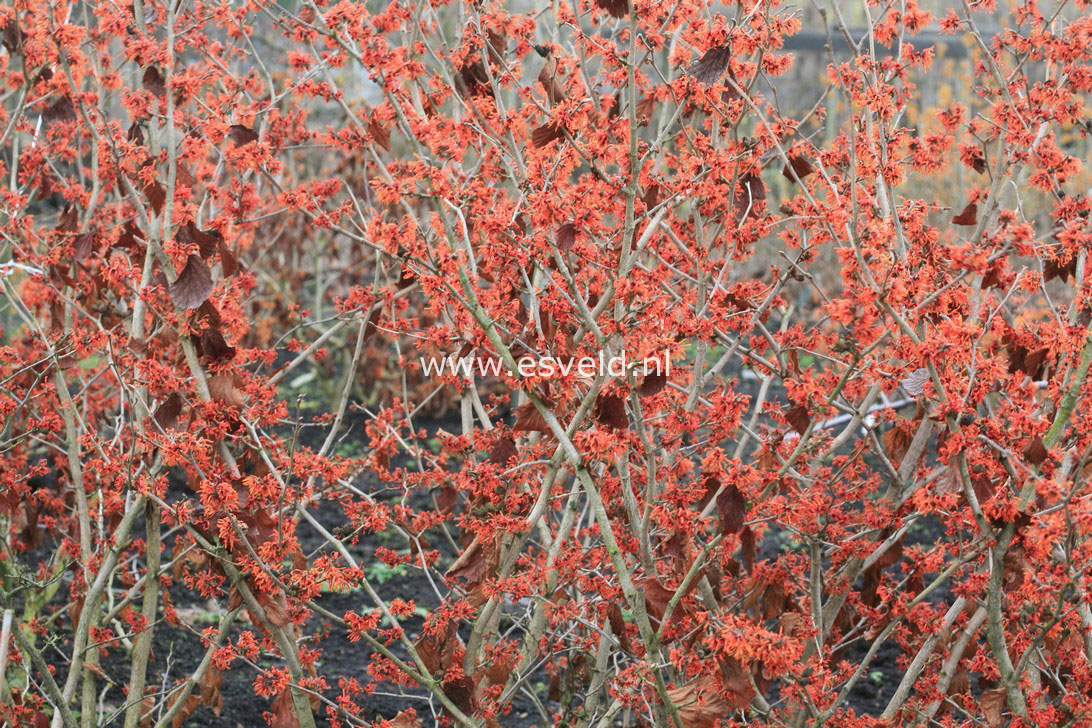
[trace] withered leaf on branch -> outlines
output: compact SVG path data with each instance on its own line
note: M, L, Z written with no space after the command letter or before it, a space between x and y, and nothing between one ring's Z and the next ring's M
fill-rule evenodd
M625 17L629 11L629 0L595 0L595 4L600 8L608 12L612 17L619 18Z
M1033 351L1024 346L1011 341L1007 346L1008 360L1008 372L1014 374L1018 371L1022 371L1034 380L1038 380L1042 378L1044 371L1048 349L1044 347Z
M737 220L741 222L745 218L756 218L759 213L759 202L766 200L766 191L764 183L759 175L752 173L747 173L740 179L734 200L735 211Z
M612 394L600 394L597 398L594 409L594 416L597 421L604 425L613 429L620 430L628 428L629 423L626 413L624 401L620 396Z
M1077 256L1073 255L1067 262L1062 262L1053 258L1046 261L1043 267L1043 281L1049 281L1055 278L1059 278L1064 282L1068 282L1069 277L1076 275Z
M727 484L716 498L716 505L722 533L726 535L740 531L743 527L747 510L745 498L735 485Z
M413 709L408 709L397 714L390 722L390 728L423 728Z
M571 249L575 242L576 236L575 224L568 222L560 226L556 234L556 245L559 250L564 251Z
M490 452L489 461L495 465L503 467L507 466L509 461L518 454L515 444L514 438L510 436L499 437L492 447Z
M375 144L389 152L391 149L391 141L390 131L384 127L374 115L369 120L367 130Z
M222 679L222 671L214 667L210 667L204 674L200 683L200 698L202 704L209 707L215 716L220 717L223 704L221 693Z
M790 409L786 416L786 420L795 431L802 435L811 423L811 418L806 405L800 404Z
M741 546L741 550L744 560L744 566L749 572L753 569L756 559L757 552L756 545L756 540L753 532L749 526L744 526L740 534Z
M797 155L789 157L789 164L784 167L782 171L783 176L791 182L795 183L797 179L802 180L813 173L814 169L808 160L804 156Z
M232 277L238 270L238 263L236 257L230 250L224 240L221 239L218 246L222 272L225 277Z
M157 430L164 432L177 429L178 418L182 410L183 402L181 397L176 391L169 395L167 399L156 408L153 418Z
M963 226L974 226L978 224L977 211L977 204L972 202L967 205L961 212L952 219L952 224Z
M724 45L711 48L705 52L701 58L690 67L689 74L698 81L706 85L711 85L717 82L729 65L731 58L731 45Z
M165 81L158 69L154 66L149 66L143 74L142 83L143 88L156 96L163 96L166 91Z
M717 721L733 710L733 706L723 697L718 689L714 678L703 676L692 682L682 686L668 689L667 694L673 704L677 706L679 718L684 728L713 728Z
M913 436L909 431L897 425L886 432L882 437L882 441L886 454L896 468L900 467L902 461L909 450Z
M976 149L971 157L970 163L975 172L981 174L985 172L987 168L985 157L982 151Z
M624 650L632 654L635 652L634 647L627 631L623 612L620 606L616 603L612 603L608 611L608 618L613 634L618 638L621 645Z
M465 589L469 592L474 590L495 573L499 563L499 551L494 539L486 540L484 547L480 539L475 539L444 574L445 580L463 580Z
M657 394L665 388L667 381L666 375L661 373L646 374L638 389L638 393L642 396L651 396Z
M444 682L441 687L444 693L458 709L468 716L477 712L478 702L474 683L470 676L463 674L457 678Z
M920 396L924 391L925 385L930 379L929 369L922 367L909 374L902 380L901 385L906 392L912 396Z
M1002 725L1002 716L1006 701L1006 693L1004 688L997 688L990 690L984 691L981 696L979 701L983 716L990 727L995 728Z
M548 432L550 428L543 417L539 412L532 402L528 401L518 406L515 411L516 415L516 419L513 425L513 430L520 431L529 431Z
M71 99L67 96L63 96L46 109L42 116L46 122L51 123L58 121L75 121L77 116L75 107Z
M656 99L652 94L643 97L638 103L635 110L635 115L638 125L642 126L647 125L650 121L656 105Z
M185 266L173 283L169 287L169 293L176 306L185 310L198 308L208 299L214 288L211 272L202 258L191 254L188 258Z
M454 664L455 649L459 644L459 638L456 631L456 620L446 620L444 630L438 634L427 632L416 641L415 648L430 675L435 675L444 672Z
M1049 454L1041 437L1037 436L1029 441L1023 450L1023 454L1026 460L1036 466L1041 465L1047 458Z
M547 98L551 104L558 104L565 100L566 96L563 86L558 77L558 65L555 57L551 55L547 55L546 61L537 78L544 88Z
M557 122L549 122L533 130L531 138L533 146L537 148L545 147L552 141L563 139L565 135L564 126Z
M259 138L259 134L249 127L241 124L233 124L230 128L228 136L236 146L244 146L252 142L257 142Z
M145 185L143 189L146 197L155 214L160 214L166 201L166 191L158 181L153 180Z
M73 241L74 253L74 257L77 262L90 256L94 249L95 235L89 231L76 236Z
M273 717L270 724L271 728L300 728L299 720L297 716L290 689L286 687L276 697L271 706L271 710Z
M217 251L222 237L219 233L200 230L192 220L177 230L175 236L177 242L184 244L194 244L198 246L201 257L207 259Z
M228 406L240 407L245 404L244 394L239 385L240 381L237 375L231 372L220 372L209 379L209 391L213 400Z

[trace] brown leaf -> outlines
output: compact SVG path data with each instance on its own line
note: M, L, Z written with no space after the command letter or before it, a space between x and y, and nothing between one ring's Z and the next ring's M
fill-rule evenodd
M744 561L744 565L749 573L753 568L756 560L756 540L753 532L749 526L744 526L740 534L741 544L741 549Z
M607 614L611 629L614 635L618 638L621 645L624 650L632 654L635 652L634 647L627 631L623 613L621 607L616 603L612 603Z
M705 52L701 58L690 67L689 74L702 84L709 85L716 83L727 68L731 59L731 48L728 44L711 48Z
M225 371L217 374L210 378L208 383L211 399L227 406L242 407L245 403L244 394L239 386L240 381L235 373Z
M979 703L983 716L988 724L994 728L1001 726L1002 722L1002 713L1006 703L1006 693L1004 688L997 688L990 690L984 691L979 699Z
M656 577L650 576L638 580L639 587L645 598L646 611L656 627L661 622L666 612L666 609L676 590L665 588Z
M646 374L638 390L639 395L644 396L651 396L657 394L665 388L667 381L666 375L661 373Z
M726 535L740 531L743 527L747 510L745 499L736 486L728 484L716 498L716 506L720 521L721 532Z
M550 429L542 415L537 410L532 402L528 401L516 408L516 419L513 425L513 430L518 431L527 431L548 432Z
M1077 256L1072 256L1067 262L1063 263L1052 258L1044 263L1043 276L1043 281L1049 281L1055 278L1059 278L1064 282L1068 282L1069 277L1076 275Z
M285 687L277 696L271 705L272 719L270 724L270 728L300 728L300 726L290 690L290 688Z
M573 223L569 222L561 225L556 234L556 244L559 250L564 251L571 249L575 242L576 236L576 229Z
M441 686L444 693L459 710L467 715L472 715L478 710L478 704L474 682L469 676L464 674L455 679L444 682Z
M192 220L176 231L175 238L177 242L188 245L197 244L201 258L206 259L216 253L220 244L222 236L216 231L209 232L200 230Z
M679 718L684 728L713 728L719 719L724 718L732 709L731 704L721 696L713 677L703 676L692 682L682 686L668 689L667 694L672 703L677 706Z
M278 590L276 594L271 594L267 592L257 592L255 595L258 602L262 607L265 612L265 616L270 625L277 627L284 627L290 622L285 601L284 594Z
M63 96L45 110L42 116L45 121L51 124L57 121L75 121L77 117L75 107L71 99L67 96Z
M558 104L565 100L566 96L563 85L559 79L557 71L558 65L556 60L553 56L547 55L546 61L537 78L544 88L547 98L551 104Z
M4 26L2 32L2 44L7 49L8 53L13 55L22 52L25 35L22 30L18 27L17 20L17 15L13 13L9 17L8 21Z
M510 436L501 436L494 444L490 452L489 461L495 465L502 467L506 467L509 461L518 454L515 444L514 438Z
M154 66L149 66L143 74L142 83L143 88L156 96L163 96L166 91L165 81L158 69Z
M155 214L160 214L166 201L166 192L162 185L157 181L153 180L144 186L144 192L147 199Z
M551 142L555 140L563 139L565 135L564 128L560 123L549 122L533 130L531 137L532 143L534 147L539 148L545 147Z
M494 539L486 541L484 547L480 540L476 539L459 557L444 574L445 580L463 580L465 589L468 593L479 586L494 574L499 564L499 552Z
M391 149L390 138L390 131L380 124L374 115L369 120L367 129L369 134L374 142L388 153Z
M184 702L182 707L174 716L172 720L172 728L181 728L188 719L196 710L201 705L200 698L196 695L191 693ZM172 707L182 693L179 690L168 702L168 708Z
M656 99L652 94L643 97L638 103L635 110L635 115L639 126L643 126L649 123L656 104Z
M647 209L651 210L659 204L660 198L660 186L656 183L652 183L644 192L641 198Z
M202 258L192 254L188 257L186 265L169 288L170 295L176 306L185 310L198 308L208 299L214 288L210 270Z
M236 349L228 344L220 327L216 326L202 330L197 342L200 355L211 361L225 361L234 358L236 354Z
M446 620L444 631L440 635L428 633L421 636L414 645L419 657L430 675L436 675L447 671L454 663L455 650L460 640L456 632L456 620Z
M435 500L437 508L444 513L451 513L457 504L458 494L457 489L451 486L442 486L435 494Z
M183 404L181 397L177 392L172 392L165 401L160 404L156 409L152 419L157 428L157 431L166 432L178 429L178 418L181 412Z
M800 404L792 408L786 415L786 421L802 436L812 421L806 405Z
M618 395L607 395L601 393L597 398L594 409L594 416L597 421L604 425L613 429L620 430L628 429L629 423L625 408L624 400Z
M809 161L803 156L791 156L789 159L789 164L784 167L782 172L783 176L791 182L795 183L797 179L802 180L814 172L813 168ZM795 171L795 178L793 174Z
M424 728L418 719L414 709L408 709L397 714L389 723L390 728Z
M239 124L233 124L230 128L228 136L236 146L244 146L252 142L257 142L259 138L259 134L249 127Z
M141 125L135 121L129 128L127 132L127 140L138 146L145 146L145 141L143 131Z
M974 226L978 224L977 213L977 204L972 202L967 205L962 211L952 219L951 224L963 226Z
M629 0L595 0L596 6L608 12L612 17L619 18L624 18L629 11Z
M981 150L975 150L971 158L971 166L977 173L981 174L985 172L987 168L985 158Z
M909 450L913 437L906 429L896 424L896 426L884 433L882 440L885 452L896 468L900 467L903 459Z
M87 232L76 236L73 241L74 253L74 258L77 262L90 256L94 248L95 237L93 233Z
M222 671L214 667L210 667L204 674L200 683L200 695L201 703L210 708L215 716L219 717L221 713L223 704L221 693L222 675Z
M1023 455L1026 460L1036 466L1041 465L1048 457L1049 453L1041 437L1036 435L1024 448Z
M951 696L956 695L960 695L970 690L970 677L968 673L965 669L960 669L953 677L949 684L947 691L947 695Z
M1044 348L1038 349L1033 352L1021 345L1012 342L1007 345L1008 359L1008 373L1024 372L1034 380L1040 380L1043 375L1048 349Z
M759 202L766 200L766 193L765 186L760 176L749 172L740 179L734 201L734 206L737 220L741 221L746 218L756 218L759 214Z
M736 660L730 657L725 657L720 661L724 683L719 693L721 697L729 702L731 709L737 710L747 708L755 696L756 692L749 679L747 670ZM781 615L783 619L788 615Z

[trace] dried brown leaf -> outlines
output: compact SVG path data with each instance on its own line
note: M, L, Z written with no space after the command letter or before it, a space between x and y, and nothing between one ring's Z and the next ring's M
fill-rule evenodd
M719 518L721 532L726 535L740 531L743 527L747 510L745 498L735 485L728 484L716 498L716 506Z
M967 205L961 212L952 219L952 225L969 226L974 226L978 224L977 211L977 204L972 202Z
M208 299L214 288L211 272L205 262L198 255L189 255L186 265L169 288L170 295L176 306L185 310L198 308Z
M728 67L732 55L730 45L724 45L711 48L705 52L701 58L690 67L689 74L702 84L709 85L716 83Z
M257 142L260 135L251 128L241 124L233 124L230 128L228 136L236 146L244 146L252 142Z

